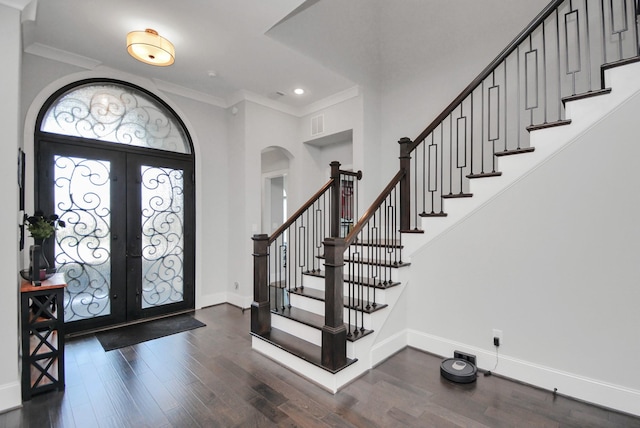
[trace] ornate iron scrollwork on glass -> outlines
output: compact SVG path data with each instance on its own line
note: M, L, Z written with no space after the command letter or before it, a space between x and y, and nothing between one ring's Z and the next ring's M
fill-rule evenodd
M184 222L183 171L168 168L141 166L142 232L142 308L158 306L182 301L184 281L183 271L184 243Z
M75 87L63 95L49 108L42 121L41 130L45 132L155 149L181 153L191 153L190 145L181 125L176 122L174 114L152 97L143 92L132 87L106 83L101 84L92 83Z
M65 322L81 320L110 314L111 248L110 162L72 157L56 156L54 174L56 212L67 226L57 231L56 235L55 262L60 272L64 272L68 285L65 291L64 300Z

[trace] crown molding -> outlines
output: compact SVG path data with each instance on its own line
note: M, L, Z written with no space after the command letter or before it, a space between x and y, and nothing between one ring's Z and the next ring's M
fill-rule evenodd
M16 9L21 11L33 0L0 0L0 5L2 5ZM38 0L34 0L32 1L36 1Z
M159 79L152 78L151 80L157 85L158 89L188 98L208 104L222 108L228 108L229 104L224 99L175 84Z
M259 95L247 90L239 90L226 99L229 106L232 106L242 101L249 101L262 106L291 115L298 117L300 116L299 109L276 101L263 96Z
M100 61L49 46L38 43L34 43L24 48L24 52L45 58L73 65L86 69L92 70L102 64Z
M298 117L303 117L353 98L359 96L361 92L358 85L353 87L332 95L304 107L298 108L290 106L245 90L241 90L236 92L231 96L227 98L227 102L228 106L232 106L242 101L250 101L257 104Z
M356 85L343 91L337 93L315 102L301 109L299 116L306 116L335 105L353 98L358 97L361 93L360 87Z

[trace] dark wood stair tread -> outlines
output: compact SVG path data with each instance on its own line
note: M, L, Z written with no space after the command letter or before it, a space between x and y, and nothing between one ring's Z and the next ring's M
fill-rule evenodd
M483 172L466 175L467 178L472 179L501 176L503 172L494 171L492 172Z
M267 342L306 361L327 371L334 374L356 362L358 359L351 359L347 358L347 365L336 370L331 370L321 365L321 358L322 352L321 347L313 344L288 333L272 327L270 332L263 334L251 333L251 335Z
M361 277L356 277L352 279L346 274L344 277L344 282L348 284L353 283L360 285L363 285L380 289L384 289L399 285L401 283L392 281L382 282L375 278ZM325 278L325 271L321 270L317 271L304 273L304 275L317 277L320 278Z
M354 246L367 246L371 247L392 248L396 248L400 249L403 248L399 239L383 239L371 240L358 240L351 245Z
M320 315L295 307L289 307L291 308L279 309L271 309L272 314L276 314L316 329L321 330L324 325L324 316ZM355 341L372 333L374 331L365 329L357 336L347 336L347 340L351 341ZM345 324L348 333L349 332L356 330L356 327Z
M277 281L274 281L269 283L269 286L275 288L286 288L287 286L287 281L281 280Z
M410 263L406 263L401 261L381 260L359 259L345 258L343 261L356 264L364 264L372 266L378 266L396 268L404 267L410 265Z
M526 129L529 132L537 130L551 128L553 127L569 125L572 121L569 119L563 119L565 120L561 120L539 124L527 126Z
M425 212L418 214L421 217L446 217L447 215L447 213L440 211L442 212L435 212L433 211L429 213Z
M401 233L414 234L423 234L424 232L424 230L416 228L412 229L408 229L408 230L401 229L400 231Z
M344 307L371 314L388 306L387 305L378 303L374 306L364 301L357 299L349 299L346 295L343 299L343 305ZM290 290L290 293L320 301L325 301L325 293L324 291L307 287L308 288L299 288L295 290Z
M467 193L462 192L458 193L453 193L447 194L440 196L444 199L465 198L471 197L474 195L471 193Z
M526 148L520 148L511 150L507 150L496 152L493 154L498 157L505 156L515 155L534 152L535 148L533 147L528 147Z
M576 94L562 98L562 102L565 103L569 102L588 98L597 96L604 95L611 93L611 88L606 88L604 89L594 90L580 94Z
M344 262L359 264L364 264L372 266L378 266L394 268L398 268L408 266L411 264L400 261L383 260L383 261L378 260L364 259L356 259L344 257ZM325 255L317 255L316 258L325 260ZM307 272L303 274L308 274Z

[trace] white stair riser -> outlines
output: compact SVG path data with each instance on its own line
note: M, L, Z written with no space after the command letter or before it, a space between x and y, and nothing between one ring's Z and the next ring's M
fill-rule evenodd
M323 301L316 300L305 296L294 293L290 293L290 298L292 305L303 309L307 308L293 303L294 299L303 298L316 301L321 303L321 305L315 306L309 306L312 307L317 307L319 310L311 309L306 309L318 314L318 310L324 313L324 305ZM378 304L385 304L387 300L387 295L392 289L398 287L393 287L390 289L375 289L375 302ZM366 300L367 296L367 288L364 288L360 293ZM373 287L369 291L369 300L373 303ZM348 295L345 291L344 295L347 297ZM357 290L356 291L356 297L358 297Z
M323 316L324 314L324 306L326 302L294 294L291 294L291 305L296 308L302 309ZM358 320L359 326L363 321L365 329L371 329L372 322L371 321L371 314L364 313L364 322L362 319L360 313L358 313ZM346 307L343 312L343 322L348 323L349 311ZM356 321L353 321L354 314L353 311L351 315L352 319L352 324Z
M385 319L386 316L383 312L388 308L384 308L380 310L372 313L363 313L351 309L351 324L355 324L355 319L356 313L358 318L358 326L364 325L365 329L377 331L376 330L382 328L382 322L380 321ZM324 301L321 301L303 296L291 294L291 303L293 307L309 311L319 315L324 315ZM344 307L343 316L344 323L349 323L349 309Z
M279 315L274 315L272 312L271 321L272 327L298 337L320 347L322 343L322 337L321 330L309 326Z
M324 291L325 287L324 278L310 277L305 277L305 281L304 286L311 289ZM375 302L382 304L386 303L386 293L391 289L395 288L395 286L388 289L381 289L379 288L375 289ZM366 297L368 288L369 295L371 300L373 300L373 287L370 288L362 285L362 289L358 291ZM344 282L343 289L343 293L344 297L349 296L350 288L351 288L350 284ZM358 290L361 286L357 284L355 292L357 295Z
M252 337L252 344L253 349L289 368L304 377L319 385L332 393L336 393L340 388L353 380L369 369L369 365L364 364L359 361L340 371L334 375L285 351L258 338Z

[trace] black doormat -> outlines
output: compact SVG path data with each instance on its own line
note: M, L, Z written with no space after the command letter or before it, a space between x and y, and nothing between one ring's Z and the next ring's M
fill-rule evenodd
M201 327L207 325L188 315L179 315L170 317L126 326L102 332L96 333L96 338L98 339L105 351L108 351L132 345Z

